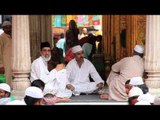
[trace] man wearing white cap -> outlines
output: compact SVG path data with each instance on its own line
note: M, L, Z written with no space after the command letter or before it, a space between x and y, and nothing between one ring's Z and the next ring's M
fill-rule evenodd
M20 101L22 100L15 100L6 104L7 105L43 105L43 93L41 89L37 87L33 86L29 87L25 90L25 93L24 100Z
M80 95L80 93L91 93L96 90L98 89L102 89L104 82L96 70L92 63L88 60L84 58L84 55L82 47L79 45L72 47L72 52L74 53L75 57L75 58L70 61L67 65L66 67L67 71L68 80L69 80L67 87L67 88L72 90L74 95ZM94 82L90 82L89 75L93 78Z
M0 86L0 105L3 105L11 101L15 100L15 97L11 95L11 89L9 85L5 83L1 83Z
M25 94L24 101L26 104L27 105L43 105L43 93L41 89L37 87L31 86L32 87L28 87L25 91Z
M144 94L148 92L148 86L147 88L146 84L144 84L142 77L135 77L131 78L131 79L126 81L125 84L126 93L128 94L131 88L134 86L141 88L141 90L142 90Z
M107 81L106 81L109 88L109 99L112 99L118 101L127 101L128 97L125 90L125 82L133 77L138 76L142 77L144 72L144 65L143 58L144 50L143 46L139 45L136 45L133 52L134 52L132 57L128 57L124 58L118 62L113 65L112 64L112 68L108 78L107 77Z
M143 95L143 93L141 89L137 87L132 87L132 88L129 92L128 97L129 95L128 103L129 101L129 105L136 105L134 104L138 102L137 98L141 95Z
M6 82L10 85L11 85L12 75L11 66L12 46L11 34L12 26L10 21L4 21L2 25L2 27L4 31L0 36L0 68L1 70L4 66L5 75L6 79Z
M58 64L54 70L53 68L50 72L48 69L48 62L51 58L51 48L49 43L47 42L42 42L41 45L41 50L40 52L41 56L35 60L33 62L31 66L31 76L30 78L31 82L38 79L42 80L45 84L45 87L49 87L47 88L52 89L57 97L71 97L72 93L71 91L66 88L67 78L66 74L66 70L64 64ZM63 91L63 96L62 94Z

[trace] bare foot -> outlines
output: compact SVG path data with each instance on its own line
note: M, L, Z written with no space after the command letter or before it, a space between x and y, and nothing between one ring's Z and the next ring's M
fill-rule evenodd
M100 99L108 100L109 98L109 94L107 93L102 94L100 95Z

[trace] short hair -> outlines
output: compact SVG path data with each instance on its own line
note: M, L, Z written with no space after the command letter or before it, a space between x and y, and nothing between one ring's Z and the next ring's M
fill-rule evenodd
M60 36L62 38L64 38L64 33L61 33Z
M51 48L49 42L42 42L41 45L41 51L44 47L48 47Z
M25 96L24 99L24 100L27 106L28 105L36 105L34 104L40 100L42 99L40 98L33 98L29 96Z
M44 90L45 83L42 81L43 80L37 79L35 80L32 82L31 81L31 86L34 86L39 88L43 87Z
M134 55L140 55L138 56L143 57L144 53L139 53L134 50L132 51L134 51Z
M125 83L125 85L130 83L130 80L127 80Z

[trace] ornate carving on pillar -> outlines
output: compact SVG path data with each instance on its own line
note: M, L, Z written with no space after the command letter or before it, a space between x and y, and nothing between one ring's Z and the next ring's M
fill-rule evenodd
M149 92L154 95L160 95L160 53L159 55L160 47L160 33L159 35L160 27L160 15L147 15L146 28L146 38L145 55L145 70L148 74L147 73L148 78L145 81L145 82L149 88Z
M41 38L40 33L40 19L39 15L29 15L29 24L30 38L30 43L31 57L31 62L37 58L39 57L40 53L39 51L40 49Z
M13 74L14 78L12 82L13 88L14 91L20 93L24 91L29 85L30 87L30 82L29 77L31 62L30 51L30 47L29 30L29 20L28 15L13 15L12 18L12 24L13 22L12 29L12 37L13 41L12 46L12 66Z
M103 27L102 25L103 35L103 41L102 39L103 45L104 58L105 62L105 71L106 75L105 78L107 78L109 74L110 70L111 62L111 44L112 46L111 41L111 37L112 39L111 34L111 15L103 15L102 17L102 21Z
M29 15L29 21L30 37L31 53L31 61L35 60L38 56L39 58L40 52L39 54L40 47L40 43L43 41L48 41L52 46L52 28L51 19L51 15Z
M145 15L127 15L127 39L126 43L127 41L127 56L131 56L133 51L133 47L134 48L136 44L140 44L143 45L145 40L145 36L146 24L146 19Z

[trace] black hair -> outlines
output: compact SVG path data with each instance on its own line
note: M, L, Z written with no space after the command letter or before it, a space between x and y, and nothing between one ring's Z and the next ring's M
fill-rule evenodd
M134 55L140 55L138 56L143 57L144 54L143 53L139 53L134 50Z
M34 86L40 88L42 87L44 89L45 84L42 80L38 79L34 80L32 83L31 81L31 86Z
M127 80L125 83L125 85L130 83L130 80Z
M12 93L5 91L4 91L6 95L7 93L8 95L9 98L11 94Z
M49 42L42 42L41 45L41 50L45 47L50 47L51 49Z
M42 99L40 98L33 98L29 96L25 96L24 99L24 100L27 106L28 105L36 105L34 104Z
M149 88L145 85L147 84L143 84L141 85L137 85L137 87L138 87L142 90L143 94L145 94L149 92Z
M62 38L64 38L64 33L61 33L60 36Z
M98 35L97 37L97 41L102 41L102 35Z

